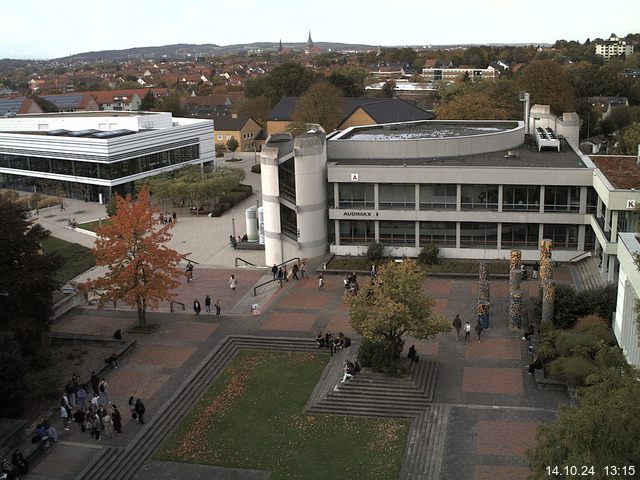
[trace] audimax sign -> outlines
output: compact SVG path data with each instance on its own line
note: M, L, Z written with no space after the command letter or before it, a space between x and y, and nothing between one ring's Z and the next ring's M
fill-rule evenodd
M343 216L350 217L376 217L378 216L378 212L366 211L345 211L344 213L343 211Z

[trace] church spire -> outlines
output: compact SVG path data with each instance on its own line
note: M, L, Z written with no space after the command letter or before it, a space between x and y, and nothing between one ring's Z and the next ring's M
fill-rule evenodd
M307 42L308 50L310 51L313 49L314 45L311 35L311 33L309 29L309 34Z

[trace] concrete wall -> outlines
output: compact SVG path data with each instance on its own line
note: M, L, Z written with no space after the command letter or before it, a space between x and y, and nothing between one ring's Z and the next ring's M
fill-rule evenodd
M640 367L640 352L638 332L638 327L636 321L636 302L639 296L640 288L640 274L633 260L633 254L640 252L640 244L634 233L620 233L619 238L619 245L617 258L620 263L620 268L618 280L618 296L613 329L617 340L628 362L636 367Z

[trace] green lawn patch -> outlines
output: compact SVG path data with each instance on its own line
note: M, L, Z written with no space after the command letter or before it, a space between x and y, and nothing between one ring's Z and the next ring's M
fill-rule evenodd
M426 272L437 273L479 274L479 260L451 259L444 259L440 258L438 264L432 265L424 265ZM364 256L350 256L334 256L327 265L328 269L349 270L362 270L369 271L372 263ZM497 274L508 274L509 265L509 261L505 260L488 260L490 273ZM376 263L379 265L385 262L392 261L394 259L384 259Z
M96 233L101 224L105 225L109 223L109 219L104 219L100 220L97 220L78 224L77 227L83 229L91 231L95 233Z
M42 242L42 247L45 252L50 253L57 253L62 259L62 263L60 268L55 275L55 279L62 285L66 283L87 270L95 266L95 259L90 249L76 243L72 243L55 237L50 237Z
M273 480L288 479L323 480L336 478L378 480L398 478L410 422L396 419L307 415L302 411L328 360L327 355L317 354L262 352L240 352L212 384L174 432L166 440L155 455L156 459L271 471Z

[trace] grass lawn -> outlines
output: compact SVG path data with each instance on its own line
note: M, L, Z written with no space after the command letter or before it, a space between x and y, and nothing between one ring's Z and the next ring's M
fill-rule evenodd
M434 265L425 265L425 271L435 273L462 273L479 274L479 260L439 259L439 263ZM326 267L331 269L356 270L364 270L369 271L371 267L371 262L364 256L334 256ZM509 260L488 260L490 273L497 274L508 274L509 264ZM377 262L378 265L391 260L387 259Z
M210 386L207 392L158 450L155 459L208 464L229 467L258 469L272 472L272 480L289 479L322 480L339 478L350 479L397 479L403 457L409 421L394 419L305 415L303 409L328 359L326 355L318 354L259 352L239 352L236 357Z
M100 223L99 219L94 221L88 222L78 224L77 227L83 229L91 231L95 233L99 227ZM104 225L110 221L108 219L104 219L103 218L102 223Z
M42 242L43 250L48 253L58 253L62 258L62 264L55 276L56 280L62 285L89 269L95 266L95 258L89 249L76 243L71 243L55 237L50 237Z

